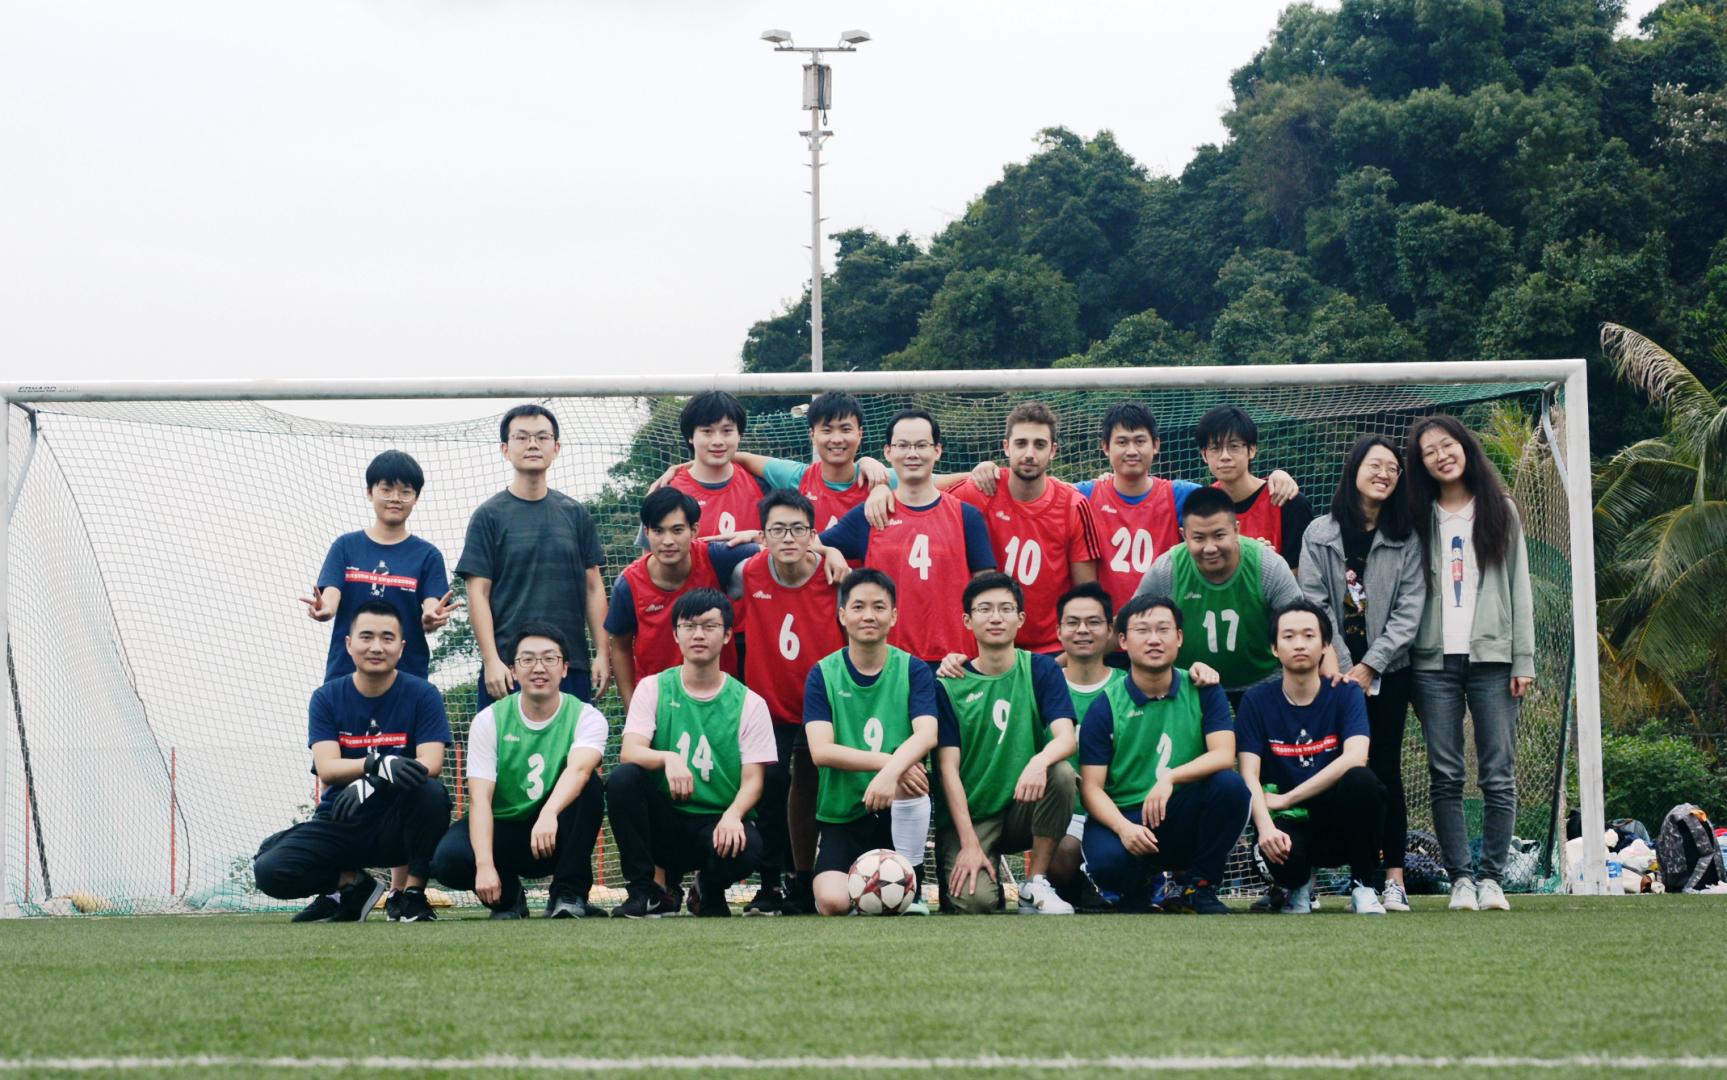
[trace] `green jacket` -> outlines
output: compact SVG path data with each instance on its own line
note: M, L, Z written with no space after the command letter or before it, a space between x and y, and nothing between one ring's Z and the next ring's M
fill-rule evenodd
M1512 677L1536 677L1532 594L1526 547L1519 513L1514 507L1511 519L1513 533L1504 564L1479 569L1469 655L1473 663L1510 663ZM1440 592L1430 588L1410 654L1414 671L1443 669L1443 630ZM1428 581L1445 580L1444 556L1436 513L1430 521Z

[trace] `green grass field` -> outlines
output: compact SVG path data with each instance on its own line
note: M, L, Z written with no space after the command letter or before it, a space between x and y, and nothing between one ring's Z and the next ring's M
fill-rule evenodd
M291 925L284 916L42 919L0 923L0 1073L65 1076L63 1070L20 1067L22 1059L225 1056L247 1060L199 1069L182 1063L124 1070L126 1076L328 1075L334 1067L262 1067L257 1058L475 1058L496 1055L622 1059L657 1056L1019 1058L1297 1055L1564 1058L1580 1055L1727 1058L1727 903L1719 899L1515 897L1512 914L1449 914L1440 898L1419 898L1412 914L1371 919L1344 914L1340 897L1315 916L848 919L753 919L494 923L463 917L432 924ZM1075 1075L1075 1071L1034 1068L840 1068L636 1069L629 1075ZM1625 1063L1592 1067L1447 1067L1445 1076L1623 1072ZM1232 1068L1230 1076L1312 1075L1315 1068ZM545 1068L474 1069L464 1075L547 1076ZM1358 1075L1436 1071L1379 1064L1356 1069ZM421 1070L348 1068L341 1075L394 1075ZM1683 1069L1687 1076L1727 1074L1712 1067Z

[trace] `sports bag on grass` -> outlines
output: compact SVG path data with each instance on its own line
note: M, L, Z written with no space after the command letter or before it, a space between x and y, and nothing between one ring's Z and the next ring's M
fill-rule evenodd
M1687 803L1676 806L1665 817L1656 845L1657 857L1665 891L1669 893L1696 893L1709 886L1727 881L1720 850L1707 816L1695 805Z

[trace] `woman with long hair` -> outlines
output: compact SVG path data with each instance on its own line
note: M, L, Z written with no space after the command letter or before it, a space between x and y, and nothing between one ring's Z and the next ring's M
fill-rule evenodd
M1315 519L1304 532L1299 579L1306 597L1325 611L1338 632L1333 639L1338 670L1365 693L1370 739L1368 766L1386 787L1382 853L1385 876L1381 903L1389 911L1409 911L1403 870L1408 818L1402 775L1402 751L1412 683L1410 652L1427 598L1421 544L1415 537L1398 447L1383 436L1361 437L1349 453L1327 514Z
M1405 451L1411 514L1423 545L1427 598L1412 650L1412 701L1428 747L1432 813L1451 885L1451 910L1509 910L1501 880L1508 856L1516 809L1515 752L1521 700L1535 679L1535 646L1532 596L1520 510L1472 434L1454 416L1436 415L1417 419L1410 428ZM1463 720L1466 710L1473 724L1478 783L1484 802L1482 847L1478 870L1474 872L1461 798L1467 772Z

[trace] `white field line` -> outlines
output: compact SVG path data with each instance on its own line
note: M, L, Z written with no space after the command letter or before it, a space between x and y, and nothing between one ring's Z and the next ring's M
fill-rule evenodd
M1397 1068L1430 1069L1479 1068L1596 1069L1727 1069L1727 1056L1690 1056L1672 1057L1597 1055L1554 1057L1488 1056L1430 1057L1398 1055L1303 1055L1050 1058L994 1056L963 1057L815 1056L766 1058L720 1055L609 1058L576 1056L489 1056L472 1058L364 1057L267 1057L200 1055L172 1057L133 1056L0 1059L0 1072L31 1069L73 1071L207 1068L364 1069L447 1072L506 1069L575 1072L662 1070L750 1070L816 1069L901 1071L908 1070L1109 1070L1132 1072L1170 1069L1216 1071L1271 1068L1287 1070L1334 1071Z

